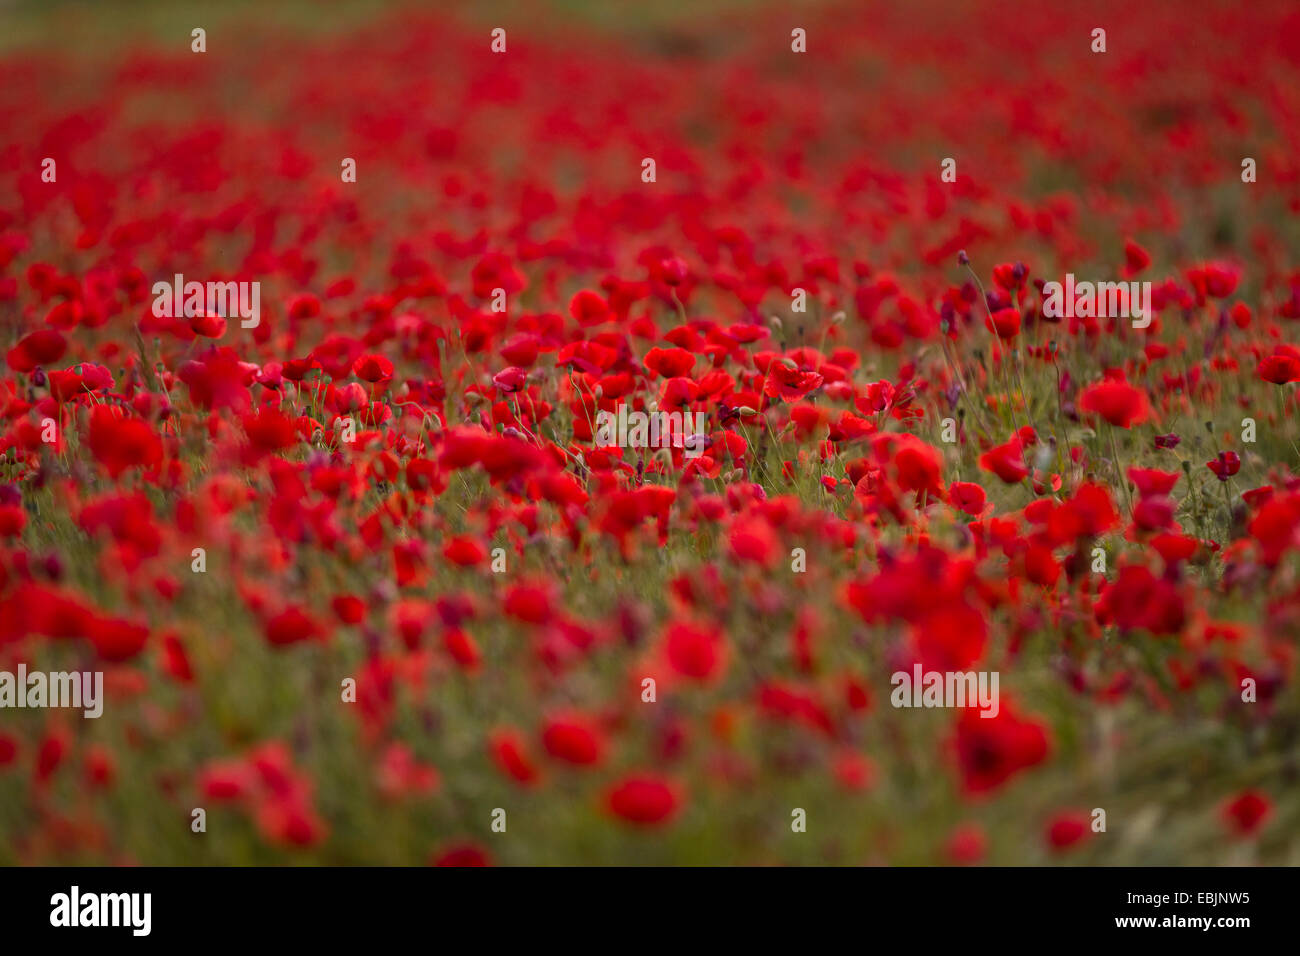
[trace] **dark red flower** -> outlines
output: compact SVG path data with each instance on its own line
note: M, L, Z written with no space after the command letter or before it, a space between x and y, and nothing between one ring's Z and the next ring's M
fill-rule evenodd
M1220 481L1225 482L1240 471L1241 463L1240 457L1233 451L1221 451L1216 459L1207 463L1207 467L1211 470Z
M1254 835L1264 824L1272 814L1272 804L1264 794L1252 789L1247 789L1223 806L1223 816L1226 824L1234 834L1245 837Z

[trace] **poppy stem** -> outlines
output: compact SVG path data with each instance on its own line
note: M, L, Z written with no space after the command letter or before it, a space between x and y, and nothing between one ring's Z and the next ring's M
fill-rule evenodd
M1130 517L1132 519L1134 512L1131 493L1119 454L1115 437L1116 426L1108 426L1113 459L1118 475L1118 479L1124 489Z

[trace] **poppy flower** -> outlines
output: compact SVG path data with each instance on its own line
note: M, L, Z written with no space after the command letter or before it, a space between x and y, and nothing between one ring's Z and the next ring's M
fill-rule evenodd
M1151 264L1151 258L1148 252L1132 239L1126 239L1124 245L1125 264L1121 273L1125 280L1137 275L1146 269Z
M649 371L665 378L674 378L688 375L696 362L696 356L684 349L675 347L666 349L657 347L652 349L645 355L644 364Z
M17 372L28 373L39 367L47 367L59 361L67 350L67 340L57 329L47 328L34 331L24 336L7 354L6 359L10 368Z
M1150 402L1145 391L1126 382L1115 380L1107 380L1085 388L1078 399L1079 409L1099 416L1115 427L1128 429L1149 419L1151 414Z
M985 324L989 331L995 333L999 339L1004 341L1012 339L1020 334L1022 317L1019 310L1013 307L1000 309L989 314L985 319Z
M972 708L963 709L958 719L955 742L963 788L970 794L982 794L998 789L1013 776L1042 762L1048 754L1050 740L1046 726L1033 719L1020 717L1008 701L1002 700L996 717L985 718Z
M722 668L726 659L726 645L718 631L685 623L674 623L668 627L664 640L665 657L674 671L680 675L702 681L706 681L716 676Z
M1241 466L1241 459L1234 451L1221 451L1214 461L1207 462L1207 466L1221 482L1225 482L1238 473Z
M597 293L589 290L581 290L571 298L568 307L570 315L582 326L587 327L601 324L611 318L611 312L608 302Z
M981 862L987 852L988 840L983 830L977 824L962 824L952 830L945 843L945 853L949 861L957 865L972 865Z
M486 548L476 538L469 536L457 536L448 540L443 550L443 556L453 563L463 567L479 564L486 559L488 553Z
M646 774L627 776L609 788L605 798L607 807L612 814L629 823L640 826L652 826L664 824L679 808L680 800L674 786L664 779Z
M462 843L449 846L435 853L432 860L432 865L438 867L487 867L492 865L490 856L487 851L473 843Z
M392 362L384 356L376 354L368 354L358 357L353 364L352 371L357 377L366 382L375 383L389 380L393 377L394 369Z
M959 510L972 517L982 517L986 512L987 496L985 490L979 485L972 482L955 481L948 488L948 502Z
M1260 360L1257 369L1257 375L1262 380L1279 386L1293 382L1300 381L1300 357L1285 353L1276 353Z
M205 313L190 318L190 327L195 334L201 337L212 339L220 338L226 333L227 321L224 317Z
M1077 848L1090 834L1089 818L1084 813L1073 811L1058 813L1049 821L1047 829L1047 842L1053 853L1062 853Z
M108 406L97 405L91 415L88 439L90 449L95 458L114 479L131 468L155 468L161 463L163 454L162 441L149 424L139 419L124 417Z
M761 519L752 519L738 522L733 526L728 536L728 550L732 557L741 562L749 562L765 568L771 568L777 557L778 542L769 524Z
M19 536L22 532L27 522L26 512L20 505L0 505L0 537L11 538Z
M527 380L527 372L523 369L516 367L507 367L493 376L493 383L503 392L507 394L517 393L523 389Z
M600 763L604 756L605 746L602 734L587 718L571 714L552 718L545 723L542 733L542 742L546 752L556 759L578 767L590 767Z
M301 608L296 606L291 606L270 617L265 624L264 631L267 641L274 646L280 647L314 639L323 636L323 631L319 623Z
M1006 484L1017 484L1025 479L1031 471L1025 463L1022 445L1018 437L991 449L981 455L978 462L981 469L994 474Z
M299 438L295 423L277 410L270 408L265 408L258 412L241 416L245 431L249 438L251 447L261 454L270 453L291 447L299 442Z
M825 380L821 374L813 371L794 368L780 361L775 361L770 365L764 386L764 394L790 402L799 401L821 386Z
M1114 623L1125 631L1143 629L1155 635L1170 635L1180 632L1187 617L1186 601L1175 584L1164 578L1156 578L1148 568L1138 565L1128 565L1120 569L1114 581L1105 586L1096 604L1096 614L1102 623Z
M1248 789L1242 792L1224 805L1222 812L1223 818L1230 831L1237 836L1248 837L1257 833L1272 815L1272 805L1268 798L1257 790Z
M504 774L523 786L535 785L540 779L540 771L529 754L522 735L512 730L499 730L490 735L488 748L493 761Z

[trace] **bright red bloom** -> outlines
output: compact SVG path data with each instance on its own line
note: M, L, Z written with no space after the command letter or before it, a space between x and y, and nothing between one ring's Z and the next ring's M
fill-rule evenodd
M1080 395L1078 405L1080 410L1098 415L1114 426L1126 429L1149 420L1151 413L1150 403L1145 391L1126 382L1115 380L1107 380L1088 387Z
M589 290L581 290L572 297L568 306L570 315L582 326L592 326L601 324L613 317L608 302L598 294Z
M500 730L492 734L489 739L489 752L493 760L501 771L521 785L528 786L535 785L540 779L540 771L527 751L527 747L522 735L512 730Z
M38 367L47 367L59 361L66 352L67 340L57 329L38 329L23 337L7 354L7 364L17 372L27 373Z
M523 369L511 366L504 369L493 376L493 382L503 393L510 394L521 392L527 381L527 372Z
M764 394L773 398L780 398L787 402L799 401L821 386L825 380L822 375L813 371L793 368L781 361L773 361L769 367L764 386Z
M1300 357L1282 352L1278 352L1261 359L1257 368L1257 376L1264 381L1279 385L1300 381Z
M728 547L730 555L742 562L751 562L765 568L771 568L777 557L778 541L769 524L760 518L737 522L728 534Z
M963 709L957 723L956 748L963 786L969 794L985 793L999 788L1017 773L1034 766L1046 759L1049 749L1049 738L1046 726L1032 719L1024 719L1017 715L1007 700L1003 699L996 717L986 718L973 708Z
M1013 439L982 454L979 459L980 468L994 474L1007 484L1016 484L1024 480L1029 474L1030 470L1025 463L1022 445L1018 437Z
M119 413L107 406L97 404L91 415L88 443L92 453L112 478L116 478L130 468L154 468L161 464L163 451L161 439L150 425L139 419L121 417Z
M646 826L664 824L678 809L680 801L674 786L662 778L646 775L633 775L625 778L607 791L605 803L612 814L632 824Z
M1148 252L1141 246L1131 239L1126 239L1124 244L1125 264L1122 270L1122 276L1127 279L1144 271L1151 264L1151 258Z
M1090 835L1089 819L1087 815L1079 812L1068 811L1060 813L1053 817L1048 825L1047 832L1048 844L1054 853L1061 853L1075 848Z
M487 549L476 538L468 536L458 536L448 540L443 550L444 557L453 563L464 567L471 566L481 563L488 555Z
M16 505L0 505L0 538L12 538L20 535L27 523L26 513L22 506Z
M656 347L651 349L646 355L644 361L645 367L650 371L665 378L683 377L689 374L696 361L696 356L684 349L675 347L666 349Z
M605 747L601 733L587 718L577 715L567 715L553 718L545 724L542 734L542 742L548 754L557 759L576 766L591 767L602 761Z
M242 422L249 438L251 447L261 454L271 453L291 447L299 443L299 436L294 422L274 408L265 408L256 413L242 416Z
M1144 629L1155 635L1175 634L1180 631L1186 618L1185 600L1175 584L1164 578L1157 578L1145 566L1129 565L1121 568L1115 580L1105 587L1096 605L1097 618L1103 623L1114 623L1124 630Z
M956 481L949 486L948 493L949 502L959 510L972 517L980 517L985 513L987 501L986 491L978 484L967 482Z
M310 640L323 636L324 632L320 624L299 606L290 606L267 620L265 626L265 635L268 642L275 646L279 647Z
M390 380L395 372L392 362L384 356L377 354L366 354L357 358L353 365L353 373L365 382L376 383Z
M985 324L989 331L995 333L1000 340L1011 340L1020 334L1022 316L1017 308L1004 308L992 313L985 318Z
M684 623L674 623L668 628L664 641L664 648L667 661L676 673L699 680L708 680L720 674L726 659L726 645L720 634L715 630Z

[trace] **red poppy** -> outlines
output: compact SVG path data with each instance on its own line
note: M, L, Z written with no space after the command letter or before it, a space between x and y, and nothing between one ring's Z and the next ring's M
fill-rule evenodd
M994 474L1006 484L1016 484L1024 480L1029 474L1030 470L1024 460L1023 448L1018 437L1013 439L982 454L979 459L980 468Z
M1085 813L1074 811L1067 811L1055 815L1049 822L1047 829L1047 841L1053 853L1060 853L1075 849L1090 835L1090 819Z
M1019 716L1008 701L1003 699L996 717L986 718L973 708L963 709L957 723L956 747L963 786L967 792L974 794L986 793L1002 786L1014 775L1040 763L1047 757L1050 739L1046 727L1037 721Z
M528 786L536 784L540 778L540 771L529 754L522 735L512 730L501 730L493 733L489 739L489 752L493 760L501 771L521 785Z
M1293 355L1279 352L1261 359L1257 368L1258 377L1264 381L1279 385L1300 381L1300 357Z
M1221 451L1215 460L1208 462L1207 466L1221 482L1225 482L1240 471L1241 459L1234 451Z
M384 356L377 354L366 354L357 358L353 365L352 371L359 378L366 382L375 383L389 380L393 377L394 369L392 362Z
M645 355L644 364L649 371L666 378L682 377L688 375L696 362L696 356L683 349L675 347L666 349L657 347L652 349Z
M708 680L718 675L723 668L726 657L726 645L720 634L715 630L684 623L675 623L669 626L664 639L664 648L667 661L676 673L699 680Z
M1077 407L1082 411L1096 414L1114 426L1126 429L1148 420L1151 414L1150 402L1145 391L1124 381L1107 380L1088 387L1080 394Z
M1000 340L1010 340L1019 335L1021 327L1021 312L1015 308L1003 308L986 316L985 323L990 332L994 332Z
M1244 791L1224 805L1222 812L1226 825L1236 835L1246 837L1256 834L1268 820L1272 813L1272 804L1265 795L1256 790L1250 789Z
M959 510L972 517L982 517L986 512L987 496L985 490L976 483L956 481L949 486L948 493L948 501Z
M7 354L7 363L14 371L27 373L38 367L46 367L59 361L67 350L67 340L57 329L39 329L24 336Z
M588 719L579 715L570 714L555 717L547 721L542 732L543 746L552 757L575 766L588 767L598 764L603 758L605 746L601 733Z
M489 853L478 845L470 843L452 845L437 852L432 859L432 865L439 867L487 867L492 865Z
M1148 252L1132 239L1126 239L1124 244L1125 264L1122 270L1122 276L1127 279L1144 271L1151 264L1151 258Z
M109 406L99 405L92 411L88 437L88 443L92 453L112 478L116 478L130 468L155 468L161 463L163 454L162 442L151 426L139 419L123 417Z
M599 294L589 290L581 290L572 297L568 306L570 314L582 327L600 325L612 317L609 305Z
M651 826L663 824L678 810L680 803L675 787L664 779L646 774L627 776L611 787L606 794L606 805L612 814L634 825Z

